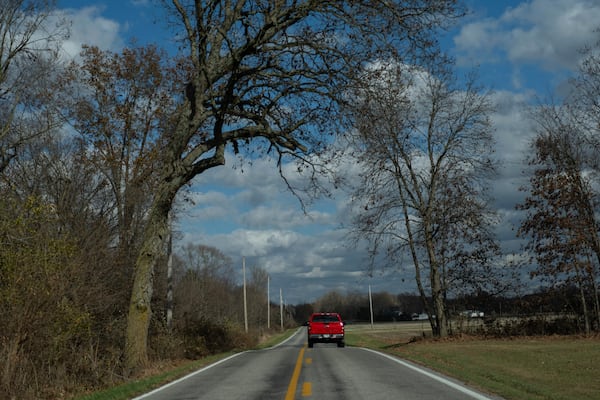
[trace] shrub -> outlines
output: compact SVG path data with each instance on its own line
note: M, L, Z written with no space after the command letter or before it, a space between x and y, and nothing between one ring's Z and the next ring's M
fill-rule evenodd
M545 316L532 316L534 317L515 319L498 319L488 320L486 324L480 327L478 333L488 336L502 337L513 336L557 335L567 335L580 333L578 321L576 317L563 316L550 318Z
M183 353L186 358L195 359L203 357L212 354L230 351L236 349L246 349L256 344L258 339L245 333L236 324L220 323L207 319L186 320L178 330L177 328L177 334L181 339L183 347Z

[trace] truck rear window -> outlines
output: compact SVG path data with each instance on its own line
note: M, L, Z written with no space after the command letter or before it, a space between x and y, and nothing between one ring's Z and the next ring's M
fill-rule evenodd
M320 315L318 316L314 316L312 322L319 322L324 323L335 322L339 322L339 319L335 316L324 315Z

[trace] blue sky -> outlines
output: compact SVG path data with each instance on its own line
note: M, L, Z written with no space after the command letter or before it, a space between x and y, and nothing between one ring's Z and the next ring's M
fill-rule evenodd
M415 292L412 269L407 264L383 271L377 269L371 278L365 275L366 255L363 248L348 248L344 240L345 232L338 227L348 219L349 200L346 194L334 191L335 198L317 202L304 214L297 200L287 191L276 171L272 160L257 160L253 166L242 169L229 165L209 171L195 180L191 192L197 206L185 210L180 214L181 243L193 242L214 246L230 256L241 269L243 255L248 266L256 265L266 269L271 277L272 299L282 288L286 303L309 302L331 290L367 292L368 284L374 291ZM478 68L481 84L494 90L492 97L497 109L492 116L497 144L496 153L504 163L499 178L492 185L496 208L502 219L497 233L507 257L520 249L514 234L520 215L513 207L523 198L517 187L524 182L522 175L524 153L532 132L525 108L551 95L560 95L567 86L567 79L574 73L580 58L579 49L600 39L600 33L593 33L600 25L600 2L596 0L466 0L472 11L450 32L439 40L455 58L460 71ZM76 56L82 44L96 45L104 49L119 50L134 37L141 43L154 42L169 46L171 34L164 29L164 18L150 0L92 1L58 0L59 9L72 21L72 34L64 49L72 56ZM290 168L290 179L299 179Z

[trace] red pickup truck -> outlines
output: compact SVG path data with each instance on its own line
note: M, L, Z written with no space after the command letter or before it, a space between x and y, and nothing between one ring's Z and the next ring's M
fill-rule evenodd
M338 347L345 347L344 334L344 323L341 317L338 313L313 313L307 323L307 327L308 347L312 348L315 342L336 343Z

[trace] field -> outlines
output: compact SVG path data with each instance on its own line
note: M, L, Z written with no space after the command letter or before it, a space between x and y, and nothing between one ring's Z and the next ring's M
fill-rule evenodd
M468 336L439 340L431 340L427 322L400 322L396 323L369 325L347 325L347 345L368 347L399 356L451 376L485 392L498 395L508 400L585 400L600 399L600 380L598 376L600 369L600 337L561 336L496 339L484 339Z

